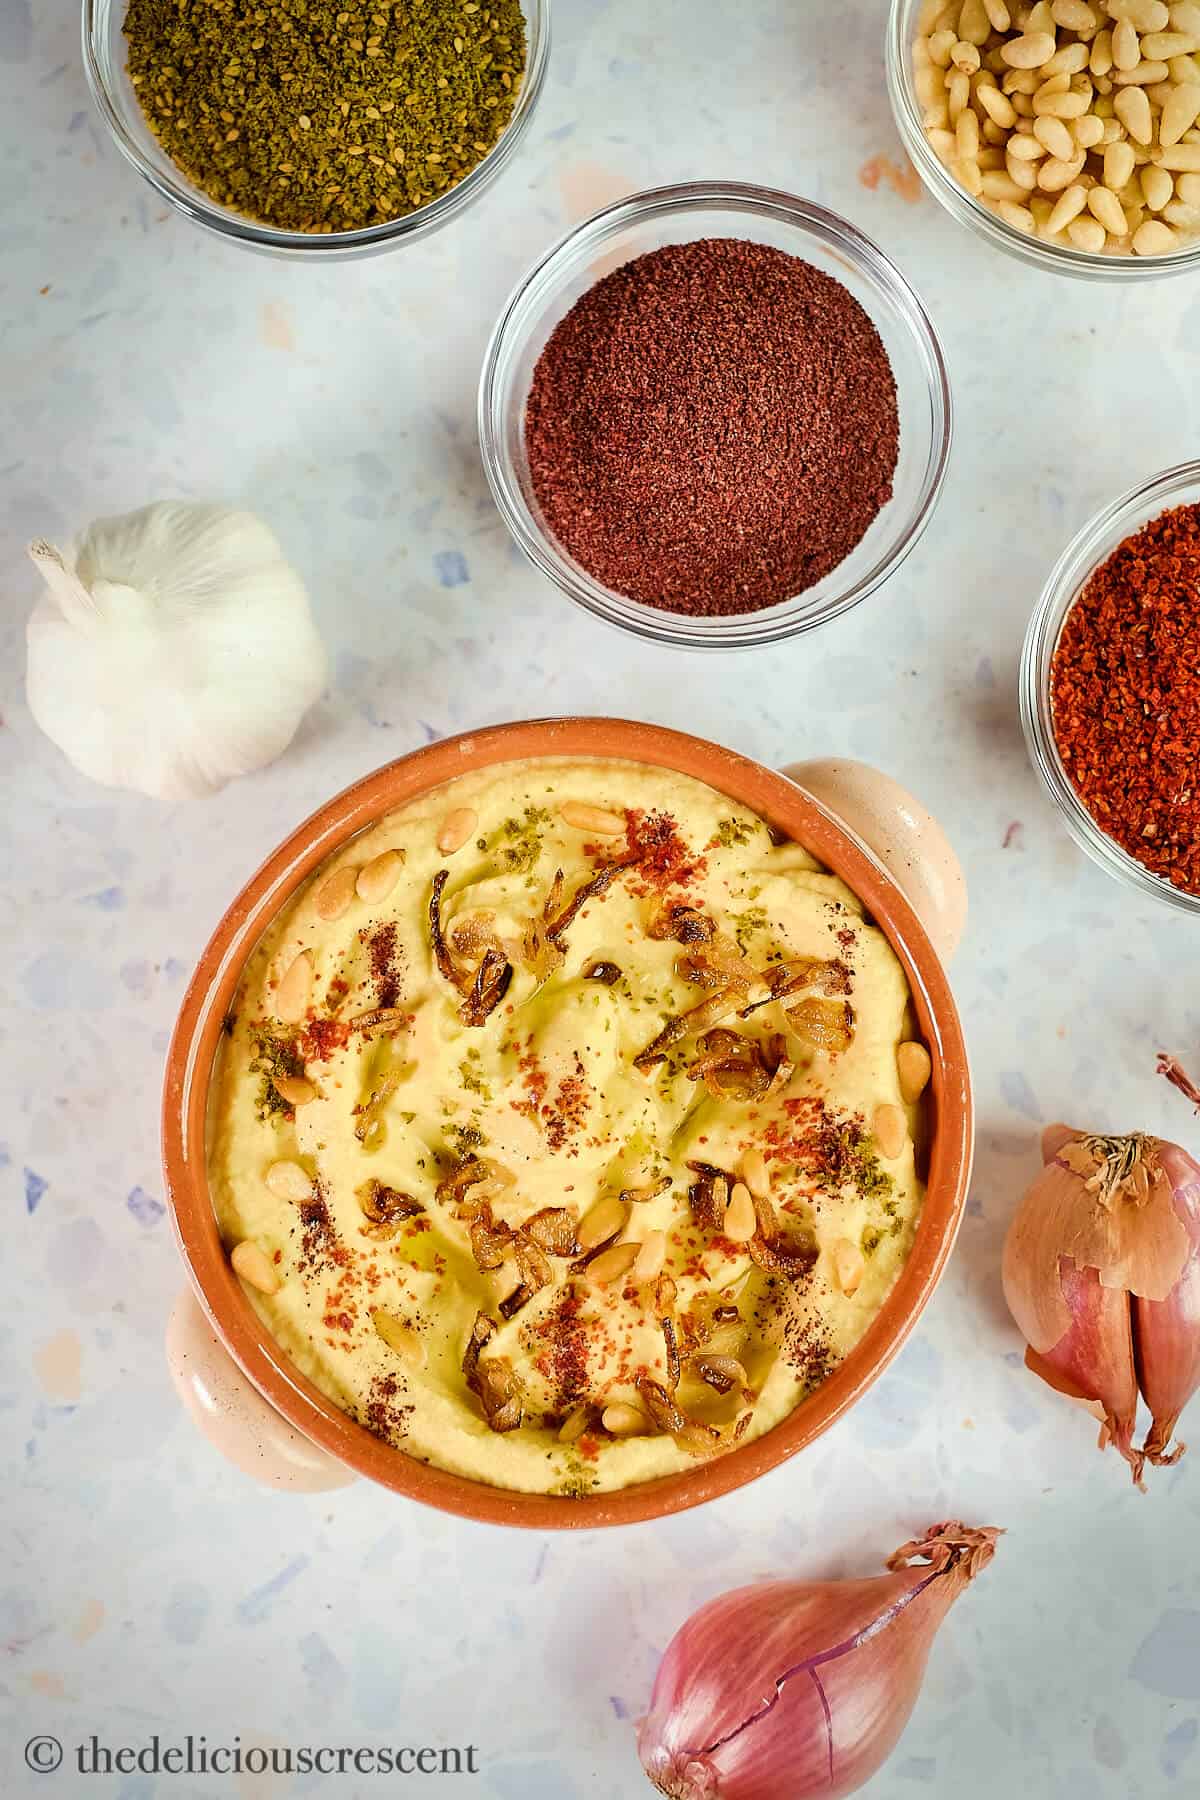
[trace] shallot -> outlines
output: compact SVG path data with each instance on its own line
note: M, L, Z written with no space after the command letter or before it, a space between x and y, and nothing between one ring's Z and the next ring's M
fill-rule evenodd
M643 1767L656 1789L676 1800L833 1800L854 1793L876 1772L898 1741L918 1696L931 1643L951 1604L994 1555L997 1528L969 1529L953 1520L933 1527L889 1558L887 1575L850 1581L760 1583L736 1590L703 1606L673 1637L657 1673L649 1713L639 1727L638 1748Z

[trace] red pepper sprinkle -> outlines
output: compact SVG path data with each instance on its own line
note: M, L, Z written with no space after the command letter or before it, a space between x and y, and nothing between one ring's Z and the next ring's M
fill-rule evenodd
M741 614L782 601L813 586L845 559L891 497L900 436L895 383L885 347L868 314L841 281L770 245L734 239L704 239L662 248L626 263L590 288L555 329L536 366L526 407L526 437L532 486L552 532L585 569L617 592L670 612L708 616Z
M1200 751L1200 504L1168 510L1123 542L1094 574L1068 615L1052 662L1051 689L1054 734L1065 769L1083 803L1101 829L1152 872L1191 893L1200 893L1200 785L1197 781L1197 756Z

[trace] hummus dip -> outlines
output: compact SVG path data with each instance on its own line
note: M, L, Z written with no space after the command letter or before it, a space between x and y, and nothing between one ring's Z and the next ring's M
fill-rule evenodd
M340 1408L401 1451L475 1480L530 1492L581 1496L676 1472L770 1429L803 1401L857 1343L883 1303L910 1249L923 1197L913 1147L929 1057L914 1035L909 988L897 957L846 885L748 811L691 777L623 761L540 759L469 774L395 812L324 864L291 901L249 960L222 1043L210 1131L211 1186L224 1239L261 1319L298 1368Z

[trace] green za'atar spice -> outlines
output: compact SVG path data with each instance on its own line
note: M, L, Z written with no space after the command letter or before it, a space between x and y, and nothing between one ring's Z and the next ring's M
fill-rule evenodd
M460 181L491 149L510 120L526 64L526 31L520 0L375 0L349 5L339 0L129 0L124 23L129 74L148 124L174 163L212 200L280 229L322 234L387 222L418 209Z

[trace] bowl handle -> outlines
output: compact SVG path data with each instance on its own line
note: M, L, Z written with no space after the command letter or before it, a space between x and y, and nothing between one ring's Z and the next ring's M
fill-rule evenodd
M826 759L787 765L781 772L811 795L868 846L886 868L916 912L942 963L949 963L962 937L967 919L967 891L961 865L942 828L925 807L895 781L870 765L848 760Z
M180 1292L167 1327L165 1346L168 1368L183 1405L205 1437L230 1462L265 1486L301 1493L318 1493L346 1486L356 1479L352 1472L291 1427L246 1378L216 1336L190 1287Z

